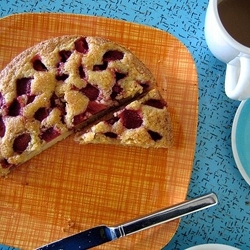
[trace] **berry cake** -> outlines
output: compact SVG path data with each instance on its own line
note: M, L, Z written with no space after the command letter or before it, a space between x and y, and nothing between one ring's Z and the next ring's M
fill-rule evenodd
M155 87L155 80L152 74L138 58L125 48L111 41L97 37L63 36L44 41L24 51L11 61L0 73L0 176L5 175L14 167L23 163L76 131L92 124L96 124L107 115L116 111L121 107L130 103L146 94ZM158 136L152 127L152 137Z
M132 102L120 110L113 113L113 116L96 124L82 132L76 133L75 140L81 144L92 143L115 144L137 146L148 148L148 147L161 148L169 148L172 144L172 132L170 118L165 101L161 97L159 93L156 89L153 89L143 97Z

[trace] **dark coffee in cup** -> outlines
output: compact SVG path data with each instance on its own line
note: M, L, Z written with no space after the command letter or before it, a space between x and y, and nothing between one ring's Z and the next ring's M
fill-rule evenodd
M218 5L218 11L220 19L224 27L231 36L237 41L243 45L250 47L250 0L222 0Z

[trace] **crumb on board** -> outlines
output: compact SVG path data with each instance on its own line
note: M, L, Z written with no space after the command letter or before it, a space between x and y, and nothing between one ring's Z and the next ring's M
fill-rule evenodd
M68 218L65 226L62 227L62 231L65 232L69 232L70 229L74 227L75 223L72 219Z

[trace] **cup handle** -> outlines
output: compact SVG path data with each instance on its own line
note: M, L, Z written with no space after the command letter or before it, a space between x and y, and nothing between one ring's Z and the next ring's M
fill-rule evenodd
M228 63L227 66L225 80L225 91L227 96L232 99L239 100L241 100L240 101L245 99L250 98L250 58L246 56L238 56Z

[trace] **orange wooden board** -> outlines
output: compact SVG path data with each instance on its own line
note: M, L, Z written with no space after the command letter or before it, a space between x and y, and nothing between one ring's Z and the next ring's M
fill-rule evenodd
M62 35L76 34L86 36L101 36L112 40L128 48L133 52L145 63L155 76L158 82L158 86L165 100L167 100L172 119L174 134L174 145L170 150L160 149L147 149L107 145L89 145L81 146L75 143L71 137L59 143L18 168L5 178L0 178L0 239L1 243L26 249L31 249L76 232L101 224L114 225L163 208L185 200L192 170L196 139L198 110L198 89L197 74L194 62L186 47L178 40L168 33L152 28L132 23L97 17L67 14L19 14L0 19L0 68L2 69L12 58L25 49L43 40ZM177 230L179 219L171 222L121 239L98 247L98 249L159 249L168 243Z

